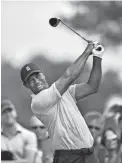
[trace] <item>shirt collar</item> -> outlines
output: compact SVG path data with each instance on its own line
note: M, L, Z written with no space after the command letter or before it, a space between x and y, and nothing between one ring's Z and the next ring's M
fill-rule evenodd
M31 94L31 97L34 98L35 96L35 94Z
M22 132L22 126L21 125L17 123L16 126L16 128L18 132Z
M22 132L22 128L20 124L17 123L15 126L16 128L16 132L17 134ZM1 134L4 135L2 126L1 129Z

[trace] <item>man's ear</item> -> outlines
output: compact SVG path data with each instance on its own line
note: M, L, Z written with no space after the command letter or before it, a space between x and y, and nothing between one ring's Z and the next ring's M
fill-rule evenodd
M13 110L13 113L16 118L18 117L17 112L16 110Z

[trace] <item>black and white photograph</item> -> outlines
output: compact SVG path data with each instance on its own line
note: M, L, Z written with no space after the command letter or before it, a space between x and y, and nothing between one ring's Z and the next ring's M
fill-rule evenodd
M24 0L1 0L1 163L122 163L122 1L60 1Z

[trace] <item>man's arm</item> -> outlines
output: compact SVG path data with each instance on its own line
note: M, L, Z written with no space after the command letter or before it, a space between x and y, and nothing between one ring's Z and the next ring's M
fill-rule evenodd
M97 92L98 90L101 79L102 74L101 65L101 58L100 58L96 56L94 56L93 59L93 65L92 70L90 74L90 76L88 82L83 84L84 83L78 84L76 85L75 94L76 101L77 100L79 100L91 94L93 94Z
M32 162L32 160L34 160L35 155L38 151L37 146L37 142L36 135L33 133L29 131L25 131L24 135L25 141L25 142L24 146L25 144L24 149L24 159L25 159Z
M80 54L80 57L69 67L61 77L57 80L55 84L56 84L56 87L60 93L62 95L69 87L78 77L82 71L88 58L92 51L94 46L93 42L90 42L85 50L81 56Z

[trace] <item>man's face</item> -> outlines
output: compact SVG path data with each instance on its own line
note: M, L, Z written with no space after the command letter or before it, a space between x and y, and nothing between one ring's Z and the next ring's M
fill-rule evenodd
M7 126L11 125L10 126L14 124L16 121L16 114L15 110L14 110L10 108L9 108L5 110L1 113L1 123L4 125L9 125Z
M107 148L108 149L112 150L117 148L118 146L118 142L117 138L113 139L108 139L108 135L112 134L116 134L110 130L109 132L109 130L105 132L107 133L105 134L106 138L105 144Z
M47 134L47 130L44 126L38 125L33 125L35 126L31 126L32 131L36 134L38 140L42 140L42 139L46 138Z
M122 118L119 122L119 126L122 133Z
M26 86L35 94L37 94L41 91L49 87L47 82L43 73L33 73L33 74L29 76L26 82Z
M100 131L100 127L93 125L88 125L90 131L94 139L96 139L98 136Z
M106 145L107 149L111 150L116 149L117 149L118 145L118 143L117 139L112 139L114 140L106 140Z

